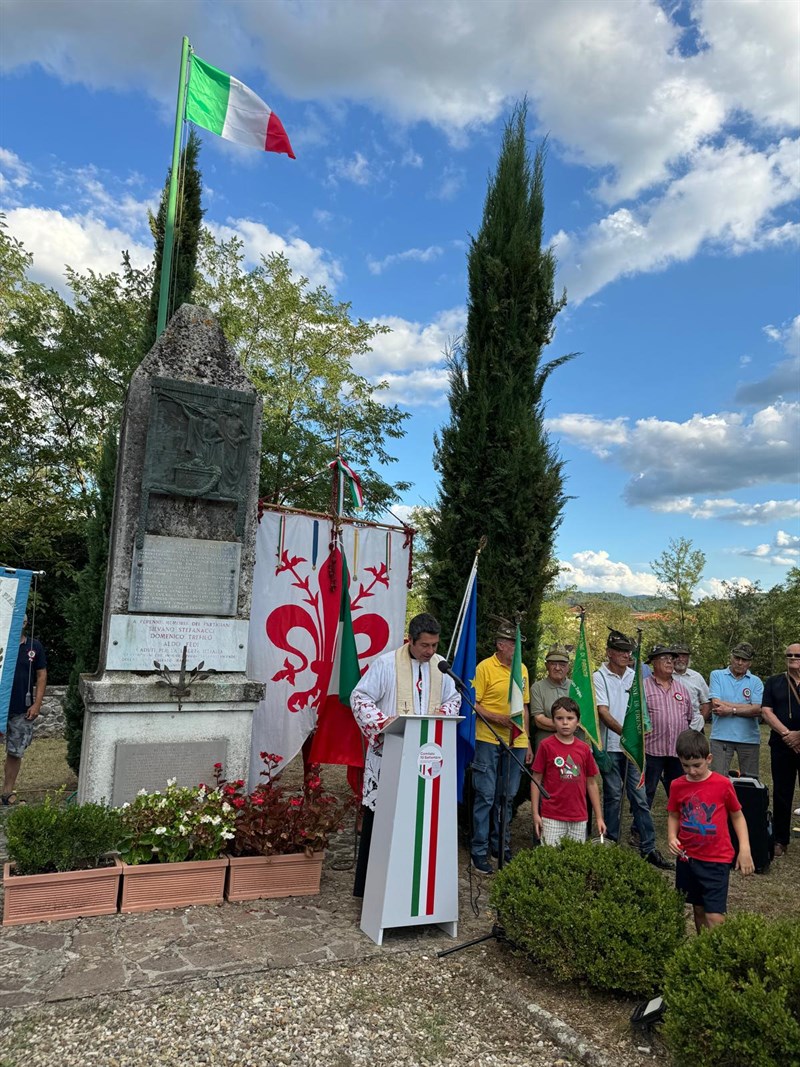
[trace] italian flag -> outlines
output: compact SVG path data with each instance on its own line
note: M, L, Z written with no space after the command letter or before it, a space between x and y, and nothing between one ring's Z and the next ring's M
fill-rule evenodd
M515 647L511 667L508 699L509 703L511 740L512 744L524 731L524 685L522 667L521 642L521 633L518 623L516 629Z
M338 473L339 477L338 506L338 513L342 515L344 508L345 487L348 491L354 508L359 510L363 505L363 494L359 477L340 455L328 465L330 469Z
M186 106L186 119L207 130L236 143L266 151L285 153L292 159L296 158L281 121L265 102L239 80L216 68L192 54Z

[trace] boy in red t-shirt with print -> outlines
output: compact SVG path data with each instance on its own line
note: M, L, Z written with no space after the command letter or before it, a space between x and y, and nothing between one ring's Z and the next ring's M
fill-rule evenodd
M670 850L679 860L676 871L676 887L693 907L697 932L721 924L725 919L730 868L734 853L728 827L729 816L739 843L739 851L736 868L747 876L754 871L746 822L730 779L710 770L712 760L708 740L703 733L688 729L679 734L676 741L676 752L685 774L671 783L668 804L668 842Z
M600 835L605 833L599 789L599 771L589 745L574 736L580 721L580 711L576 702L567 696L554 701L551 711L555 732L540 743L532 767L531 798L534 832L544 845L556 845L564 838L585 842L588 818L587 793L590 800ZM542 797L537 783L542 783L550 798Z

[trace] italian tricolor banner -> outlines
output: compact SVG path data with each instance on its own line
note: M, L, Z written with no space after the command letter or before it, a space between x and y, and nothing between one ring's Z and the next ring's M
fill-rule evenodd
M280 120L267 104L242 82L192 54L186 106L186 119L207 130L236 143L266 151L285 153L292 159L296 158L284 128Z
M410 916L415 917L434 914L436 893L441 791L442 750L444 723L441 718L435 722L424 718L419 725L420 733L415 820L414 851L411 892Z
M359 477L351 467L343 460L340 455L328 465L330 469L338 473L339 481L337 508L338 514L343 514L345 491L349 494L353 507L359 510L363 505L363 494Z
M515 647L511 667L509 686L509 703L511 744L524 732L524 685L522 665L521 634L519 624L516 628Z

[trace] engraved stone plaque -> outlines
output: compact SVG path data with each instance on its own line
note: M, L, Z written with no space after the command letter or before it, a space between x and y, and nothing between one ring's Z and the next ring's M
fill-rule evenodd
M170 614L231 616L236 614L240 571L241 544L236 542L170 537L147 534L141 549L135 547L133 555L129 607L131 611Z
M152 671L155 660L176 672L180 667L183 647L187 646L187 669L192 669L202 661L206 670L241 672L246 670L248 621L244 620L197 617L144 616L140 615L111 615L106 665L106 670Z
M195 786L202 782L213 783L214 764L219 762L226 766L227 748L227 739L221 738L217 740L194 742L142 743L116 742L115 755L112 805L117 806L133 800L139 790L144 789L149 792L165 790L168 779L175 778L180 786Z

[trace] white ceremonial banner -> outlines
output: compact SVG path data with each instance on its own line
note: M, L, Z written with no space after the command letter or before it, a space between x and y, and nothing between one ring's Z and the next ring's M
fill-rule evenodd
M285 764L295 757L316 724L317 712L330 692L337 693L338 679L333 676L341 598L338 580L331 581L331 518L288 511L265 509L258 528L248 647L247 677L266 683L265 698L257 705L253 718L249 788L256 786L263 765L259 753L265 751L282 756ZM362 673L375 657L400 645L404 638L410 544L405 530L398 527L363 525L343 520L343 546L349 569L352 619Z

